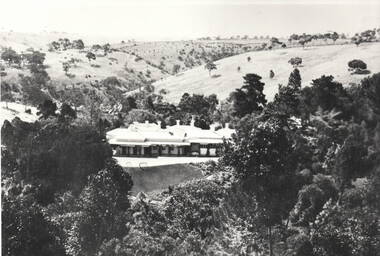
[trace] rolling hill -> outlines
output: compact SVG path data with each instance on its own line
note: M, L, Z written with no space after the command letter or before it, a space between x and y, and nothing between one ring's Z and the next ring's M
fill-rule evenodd
M351 45L343 45L315 46L303 48L298 48L280 49L268 51L258 51L246 53L223 59L215 62L217 66L217 70L212 71L212 77L203 66L198 67L161 80L153 83L157 90L164 89L168 91L166 98L168 101L177 103L185 92L210 95L214 93L221 99L226 99L234 89L242 86L243 82L243 76L247 73L255 73L262 76L262 80L265 84L264 92L269 100L273 98L278 89L278 84L286 84L288 80L289 75L293 68L287 61L293 57L300 57L304 60L301 67L299 67L302 78L303 86L309 85L313 79L320 77L322 75L333 75L336 80L344 84L357 83L366 76L364 75L351 75L348 69L347 62L353 59L360 59L367 63L369 70L373 73L380 71L380 43L367 43L359 46ZM275 76L272 80L269 77L269 71L274 70ZM251 62L246 61L248 56L252 58ZM240 65L240 71L237 70Z
M11 121L12 120L16 117L20 118L22 121L27 122L33 122L37 120L38 118L37 114L37 110L35 107L29 106L24 105L16 103L10 103L6 104L5 102L0 102L0 126L2 126L5 120ZM30 113L26 113L24 109L30 109Z
M102 81L108 78L115 78L120 82L112 85L125 93L169 76L174 72L173 67L178 65L178 70L184 71L203 64L209 59L219 59L248 51L261 42L257 40L224 41L204 40L140 42L131 40L119 42L110 41L110 51L105 54L103 46L107 41L103 38L91 38L74 34L54 32L43 32L34 34L14 32L0 32L0 54L7 48L11 48L19 54L35 51L46 53L45 59L46 71L51 79L49 86L57 92L61 92L70 89L96 88L102 95ZM20 75L31 75L26 65L8 65L0 60L0 66L5 68L2 79L14 89L12 93L15 101L22 101L22 87L20 83ZM54 49L48 45L63 39L71 41L81 39L84 43L84 49ZM85 57L88 50L96 54L96 59L90 61ZM69 63L69 70L65 73L63 63ZM53 98L55 93L50 93ZM46 92L49 88L43 88Z

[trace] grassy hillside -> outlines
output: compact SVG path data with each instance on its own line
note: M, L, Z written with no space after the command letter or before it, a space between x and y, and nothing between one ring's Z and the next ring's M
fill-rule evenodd
M167 189L169 185L174 185L190 180L202 177L203 176L200 169L192 165L186 164L176 164L174 165L169 165L150 167L145 167L142 169L137 167L135 168L124 168L129 172L132 177L134 185L133 184L132 192L135 194L141 191L144 192L149 192L162 190Z
M0 126L2 126L5 120L12 121L15 117L19 117L22 121L29 122L33 122L37 120L38 119L37 114L37 110L35 107L27 106L20 104L14 103L10 103L6 104L5 102L0 102ZM31 113L26 113L24 109L30 109Z
M42 88L45 92L49 90L49 95L59 101L56 94L72 89L96 88L97 92L106 100L108 96L104 93L105 89L102 81L110 77L118 79L119 83L111 85L119 90L115 94L125 93L167 77L174 73L202 65L209 60L214 60L238 54L254 49L261 41L244 40L236 41L205 40L189 41L136 42L132 40L119 42L109 41L110 49L106 54L102 48L107 41L103 38L92 38L64 33L45 33L32 34L12 32L0 32L0 53L7 48L13 48L18 54L29 53L34 50L46 54L44 63L46 71L51 79L47 88ZM11 86L14 100L23 101L23 90L20 84L20 74L31 76L26 64L8 66L5 62L0 63L5 69L2 80ZM84 49L61 48L57 49L48 46L53 42L57 42L63 39L67 39L71 41L82 39L84 43ZM96 59L90 61L85 57L88 50L96 54ZM69 63L69 69L64 72L63 63ZM173 66L177 66L177 70L173 70ZM93 45L98 46L96 50Z
M300 71L302 76L303 86L309 85L312 80L323 75L333 75L340 82L344 84L355 83L359 82L365 75L351 75L348 69L347 62L353 59L360 59L367 63L369 70L373 72L380 71L380 43L368 43L359 46L349 45L315 46L303 48L280 49L269 51L259 51L246 53L216 61L217 70L212 71L212 76L201 66L168 78L153 83L158 90L163 88L169 91L166 97L170 102L178 102L184 92L203 94L210 94L215 93L221 99L225 98L236 88L241 87L243 81L242 77L247 73L255 73L263 77L265 84L264 91L268 99L272 99L278 88L278 84L286 84L292 67L287 61L293 57L301 57L303 61ZM274 70L275 76L272 80L269 77L269 71ZM248 56L252 58L251 62L246 61ZM240 65L240 72L237 70Z
M42 52L46 54L45 63L47 66L47 71L53 82L57 84L62 84L93 83L109 77L115 76L123 82L127 84L140 83L147 81L158 80L166 75L159 69L141 62L135 61L135 56L124 52L119 51L114 47L112 51L105 55L102 50L95 51L91 48L95 39L90 39L75 35L60 33L27 34L23 33L6 32L0 33L0 48L5 47L10 47L19 53L26 52L31 48ZM60 38L67 38L70 40L83 39L85 46L84 50L73 49L49 51L48 44ZM18 74L22 73L26 73L25 68L11 67L6 66L6 75L3 80L14 84L17 82ZM71 76L66 75L63 69L62 63L73 59L76 60L72 63L68 73ZM86 57L87 50L95 53L96 59L90 62Z
M218 60L227 57L243 53L248 51L260 49L262 43L269 40L257 40L199 40L177 41L140 42L135 42L119 44L114 46L124 52L134 55L137 59L141 58L141 61L153 66L158 67L166 73L175 74L203 64L210 60ZM173 70L174 66L178 66L177 70Z

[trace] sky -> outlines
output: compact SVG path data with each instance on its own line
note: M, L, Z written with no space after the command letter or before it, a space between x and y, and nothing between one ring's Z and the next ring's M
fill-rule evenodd
M37 33L43 31L55 31L87 35L95 35L117 39L160 40L192 39L205 36L257 35L288 36L293 33L320 33L330 31L334 31L352 34L370 28L380 27L380 0L243 0L115 0L0 0L0 31L9 31Z

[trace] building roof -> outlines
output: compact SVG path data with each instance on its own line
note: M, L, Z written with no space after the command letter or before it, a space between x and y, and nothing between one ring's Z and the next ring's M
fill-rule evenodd
M127 128L118 128L107 132L107 139L111 145L141 145L145 146L156 145L190 145L190 143L211 144L219 144L223 143L223 139L229 139L234 131L233 129L225 128L216 131L203 129L190 125L178 125L171 126L166 129L162 129L159 124L146 123L133 123Z

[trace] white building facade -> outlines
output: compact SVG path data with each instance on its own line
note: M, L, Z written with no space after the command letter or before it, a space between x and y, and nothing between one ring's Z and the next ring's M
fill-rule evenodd
M110 131L106 134L108 142L113 148L114 156L137 157L147 157L170 156L178 157L185 156L200 156L215 157L220 155L221 147L225 140L230 140L235 130L228 128L228 123L223 129L215 130L213 124L209 130L199 128L194 126L194 121L189 125L180 125L179 120L175 126L170 126L165 129L161 128L161 123L146 123L133 123L127 128L118 128Z

